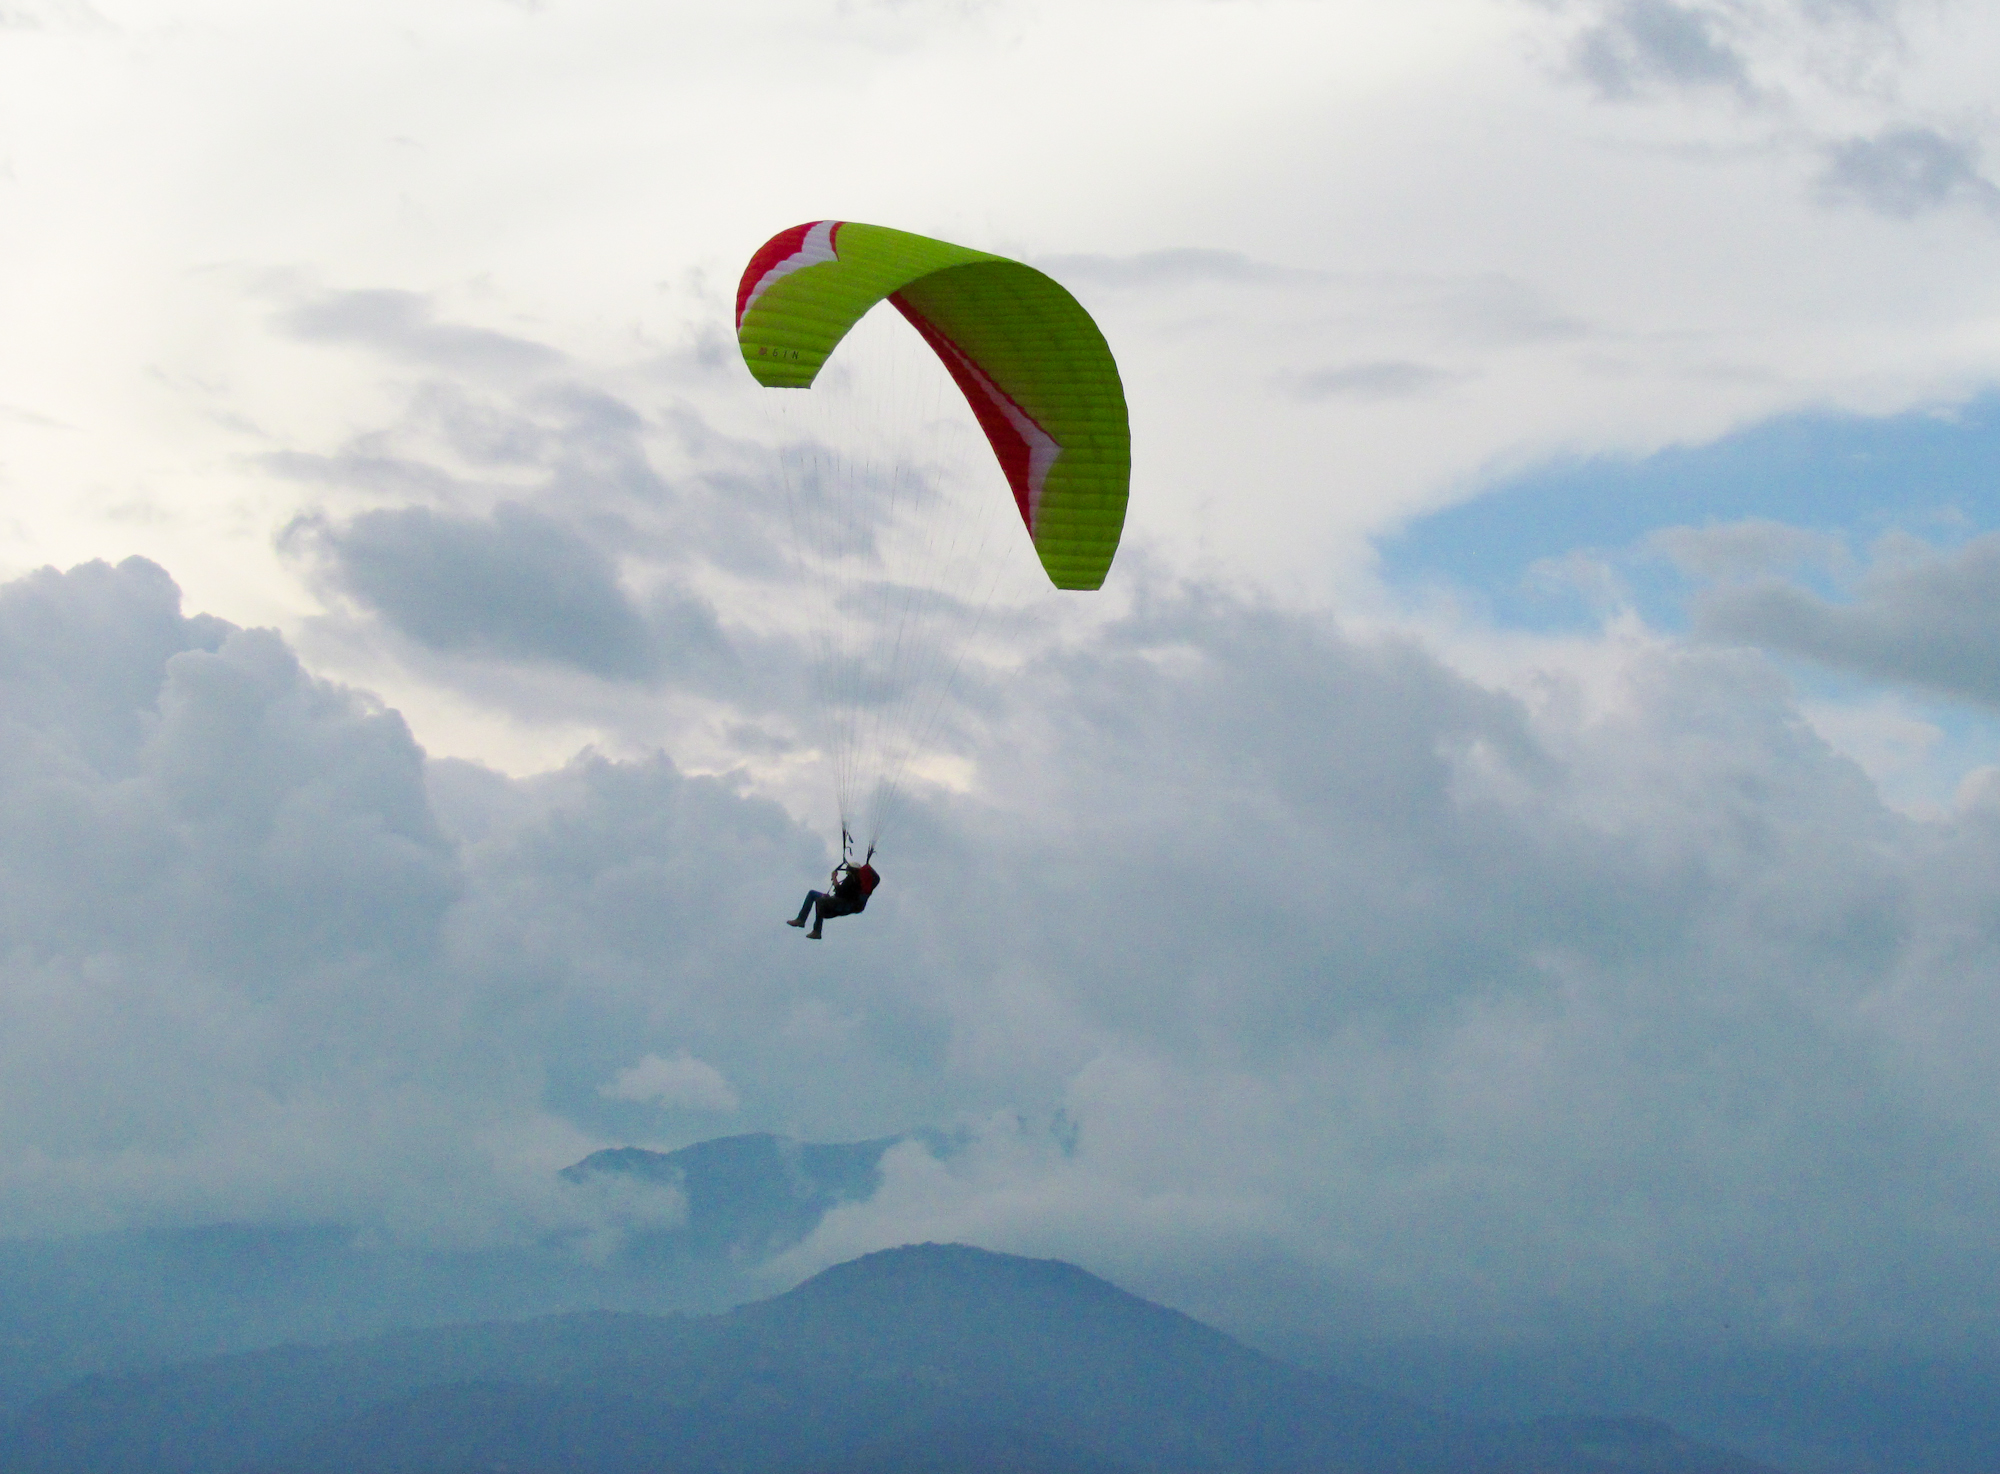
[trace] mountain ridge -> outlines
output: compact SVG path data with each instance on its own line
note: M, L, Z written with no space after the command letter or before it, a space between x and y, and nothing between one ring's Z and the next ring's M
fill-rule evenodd
M250 1352L127 1377L95 1377L36 1403L0 1436L0 1467L17 1474L456 1474L475 1469L564 1470L568 1474L946 1474L992 1467L1008 1447L1044 1474L1293 1474L1297 1471L1479 1470L1484 1474L1771 1474L1766 1467L1635 1420L1602 1420L1585 1429L1463 1420L1277 1361L1192 1318L1150 1303L1070 1264L933 1243L885 1250L831 1268L783 1294L718 1315L657 1317L608 1310L397 1333L343 1345Z

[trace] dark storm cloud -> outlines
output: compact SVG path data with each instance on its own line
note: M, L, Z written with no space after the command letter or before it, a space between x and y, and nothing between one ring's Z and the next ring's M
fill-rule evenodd
M1743 641L1873 679L1913 686L2000 706L2000 536L1987 535L1949 553L1913 552L1884 561L1864 579L1854 603L1838 604L1791 583L1769 579L1706 590L1695 603L1698 629L1711 637Z
M504 374L545 371L562 365L564 355L544 345L487 329L439 322L428 298L424 294L385 289L327 292L289 311L281 323L294 336L309 341L356 344L409 363L460 373L496 372Z
M1578 38L1573 60L1578 72L1608 98L1628 99L1653 84L1681 87L1722 87L1749 96L1753 90L1745 60L1727 41L1724 15L1711 6L1679 4L1672 0L1619 0Z
M305 673L274 635L184 619L163 573L139 563L35 575L0 594L0 773L0 1200L12 1224L250 1216L356 1223L400 1235L531 1234L562 1211L550 1171L630 1131L675 1137L690 1123L605 1090L649 1058L697 1063L740 1127L843 1140L962 1120L972 1145L946 1162L905 1151L877 1202L830 1218L814 1253L938 1236L1067 1255L1149 1285L1214 1269L1225 1289L1254 1258L1297 1276L1299 1314L1377 1330L1752 1326L1772 1338L1935 1337L1994 1317L1991 1052L2000 1046L2000 947L1990 927L2000 812L1976 804L1946 822L1901 819L1800 720L1782 679L1747 651L1640 650L1611 692L1580 693L1551 678L1532 705L1465 679L1413 642L1352 640L1326 623L1199 588L1140 586L1133 609L1001 672L968 669L956 729L979 780L963 792L918 786L881 861L888 880L868 913L809 945L779 922L827 863L823 844L739 780L591 757L530 780L423 757L394 713Z
M288 536L293 543L307 543L325 559L331 582L404 636L434 651L493 659L554 662L609 679L645 680L672 664L713 661L726 656L726 644L711 611L698 600L682 595L645 610L621 585L614 560L564 524L528 508L504 502L488 516L459 518L420 507L364 513L343 523L298 524Z
M2000 190L1979 171L1976 145L1922 126L1891 127L1871 137L1855 137L1827 147L1827 162L1816 183L1821 199L1831 203L1853 203L1891 218L1909 220L1962 200L1990 210L2000 210Z

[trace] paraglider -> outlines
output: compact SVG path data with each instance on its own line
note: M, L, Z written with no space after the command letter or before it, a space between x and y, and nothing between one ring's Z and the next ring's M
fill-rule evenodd
M943 368L970 409L998 471L1048 582L1059 590L1096 590L1103 584L1119 544L1126 512L1130 465L1129 423L1122 383L1108 344L1091 315L1056 280L1021 262L902 231L854 222L820 220L779 232L756 251L741 277L735 305L739 348L752 375L765 389L810 390L844 338L885 299L906 321L922 344ZM826 627L817 633L818 690L843 832L865 832L872 857L888 801L935 727L939 706L963 659L964 630L978 628L982 568L1005 553L961 546L948 519L962 515L926 485L885 500L878 488L906 474L855 469L867 456L827 453L789 482L802 574L823 584ZM884 570L881 551L904 521L939 520L904 537L919 567ZM847 851L828 902L839 906L841 873L875 875L867 860L855 871ZM795 926L817 905L810 897Z
M867 311L886 298L933 349L963 393L992 447L1044 569L1058 589L1091 590L1101 587L1119 542L1126 510L1130 455L1128 415L1116 364L1097 324L1068 291L1043 273L1019 262L888 228L821 220L780 232L754 254L738 285L737 324L740 349L751 372L765 388L809 388L840 341Z
M822 925L825 920L861 913L880 883L880 877L872 865L873 849L858 866L849 857L835 867L831 875L829 892L809 890L797 916L786 923L794 928L802 928L810 915L813 924L807 939L822 939Z

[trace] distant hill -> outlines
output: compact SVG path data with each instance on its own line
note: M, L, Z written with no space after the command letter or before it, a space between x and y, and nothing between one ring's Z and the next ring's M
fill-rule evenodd
M223 1225L121 1232L42 1241L0 1240L0 1418L81 1376L300 1341L352 1339L402 1327L527 1316L607 1306L655 1312L720 1310L769 1290L751 1274L764 1259L804 1239L831 1208L873 1195L884 1153L905 1135L854 1143L804 1143L761 1133L715 1139L665 1153L630 1147L597 1152L560 1173L579 1192L596 1182L626 1178L673 1187L686 1196L688 1219L671 1229L629 1229L607 1255L598 1244L582 1255L559 1234L539 1242L456 1252L371 1245L341 1225ZM940 1155L952 1145L940 1132L915 1133Z
M0 1422L88 1375L135 1372L292 1342L354 1341L404 1329L612 1308L654 1314L716 1312L768 1292L762 1262L811 1233L829 1211L874 1195L886 1151L906 1139L946 1156L957 1143L935 1132L848 1143L803 1143L772 1135L728 1136L666 1153L628 1147L592 1154L561 1173L580 1196L632 1180L674 1186L688 1202L686 1219L670 1228L627 1228L615 1241L551 1234L538 1242L453 1251L380 1244L339 1225L231 1224L99 1234L58 1240L0 1240ZM1302 1317L1280 1325L1255 1311L1227 1324L1297 1363L1471 1417L1525 1421L1547 1414L1644 1413L1660 1423L1613 1425L1622 1439L1663 1423L1782 1466L1824 1474L1952 1474L2000 1467L2000 1349L1992 1342L1954 1349L1615 1343L1602 1337L1470 1345L1441 1340L1361 1342L1339 1321ZM1007 1458L1024 1471L1050 1466L1048 1448L1016 1437ZM865 1456L892 1461L901 1456L884 1443ZM1592 1437L1576 1422L1561 1436Z
M721 1315L693 1318L596 1313L404 1333L324 1349L291 1347L189 1364L152 1374L92 1378L35 1404L0 1437L0 1470L24 1474L465 1474L473 1470L597 1474L1120 1474L1484 1471L1494 1474L1757 1474L1763 1467L1638 1420L1571 1420L1522 1425L1457 1419L1270 1359L1187 1317L1132 1296L1072 1265L928 1244L875 1254L829 1270L786 1294Z

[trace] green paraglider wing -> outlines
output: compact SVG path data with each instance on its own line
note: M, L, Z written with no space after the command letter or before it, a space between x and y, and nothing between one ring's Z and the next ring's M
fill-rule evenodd
M753 256L738 286L738 340L748 367L765 388L808 388L840 341L868 310L886 297L930 344L962 390L995 452L1043 566L1057 588L1085 590L1100 588L1118 546L1126 510L1130 461L1129 425L1122 385L1108 344L1087 311L1058 282L1025 264L905 232L851 222L819 220L778 233Z

